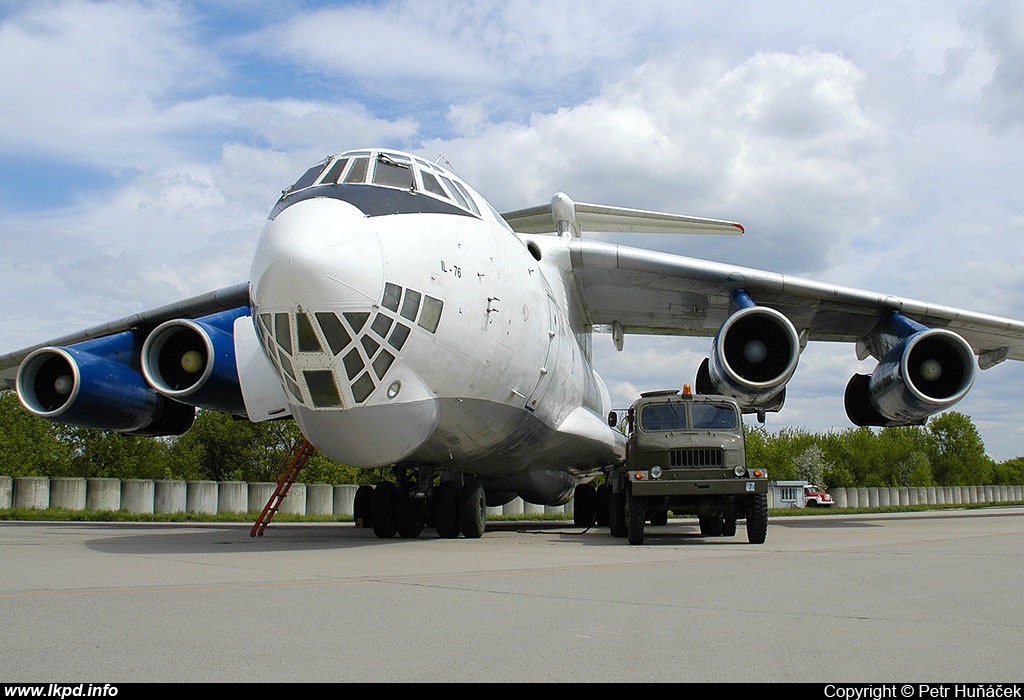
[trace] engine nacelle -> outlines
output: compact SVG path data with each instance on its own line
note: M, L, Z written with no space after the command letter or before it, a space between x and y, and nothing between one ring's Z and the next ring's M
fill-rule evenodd
M233 328L235 319L249 313L248 308L242 307L198 319L176 319L163 323L150 333L142 347L141 364L143 375L152 387L161 394L186 404L235 415L245 415L245 407L237 372Z
M113 336L67 347L47 347L34 351L22 362L17 375L17 392L22 405L31 413L58 423L143 436L180 435L190 428L194 419L195 410L160 395L148 386L142 375L128 364L134 355L135 338L131 331Z
M924 328L903 339L888 351L871 375L854 375L846 387L845 400L847 415L854 424L864 426L898 426L923 424L929 416L951 407L965 396L973 384L976 373L973 349L960 335L944 329L930 329Z
M785 397L785 386L795 373L800 353L799 336L789 319L779 311L755 305L744 292L736 292L733 299L741 308L730 315L715 336L710 357L705 360L697 374L696 389L698 393L716 393L734 398L745 412L781 410Z

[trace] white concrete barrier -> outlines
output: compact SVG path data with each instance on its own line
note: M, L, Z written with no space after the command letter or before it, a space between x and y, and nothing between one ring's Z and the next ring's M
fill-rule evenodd
M248 512L248 490L246 482L238 481L231 481L227 482L220 482L218 490L218 513L244 513Z
M284 513L301 516L306 514L306 502L307 484L297 482L292 484L286 496L279 507L279 512Z
M64 508L70 510L124 510L134 513L158 513L193 512L206 514L261 512L276 489L276 484L269 482L226 482L96 478L42 477L0 477L0 508ZM1024 500L1024 485L998 485L993 486L830 488L837 507L861 508L900 505L925 505L1018 502ZM327 485L298 483L292 485L280 508L281 512L299 515L351 516L358 486L353 484ZM530 504L517 497L505 505L487 508L488 517L572 514L574 502L555 507Z
M86 509L86 479L79 477L56 477L50 479L50 490L49 507L78 511Z
M333 485L333 515L354 515L354 505L355 495L359 485L352 484Z
M121 503L121 480L114 478L87 478L86 494L87 500L86 509L96 511L116 511L120 509Z
M504 515L512 516L523 515L525 504L521 498L517 497L502 506L502 511Z
M216 514L218 506L218 483L214 481L190 481L186 482L186 511L192 513Z
M13 483L12 508L30 508L45 509L49 507L50 485L50 477L14 477Z
M186 482L174 480L154 480L154 513L165 514L186 512L187 494Z
M276 489L276 484L272 482L253 482L248 484L248 512L261 513Z
M121 509L130 513L149 514L154 513L154 481L150 479L129 479L121 482Z
M305 514L312 515L328 516L333 515L333 486L329 484L306 484L306 495Z

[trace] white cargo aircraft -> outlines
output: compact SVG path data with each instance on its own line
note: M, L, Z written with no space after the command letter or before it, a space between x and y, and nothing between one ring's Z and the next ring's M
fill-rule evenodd
M557 506L577 495L576 510L592 516L599 500L588 482L624 457L624 435L611 425L609 392L590 362L592 333L608 333L619 350L627 333L711 336L709 353L693 380L697 392L731 395L748 414L779 410L804 345L811 340L855 342L858 356L879 361L873 374L852 377L844 395L848 417L859 426L915 425L958 402L971 388L977 369L1024 358L1024 323L877 293L838 287L785 275L583 239L583 231L741 234L738 223L575 202L560 192L546 205L500 214L454 172L419 157L391 150L364 149L329 157L303 174L274 205L259 241L248 281L0 357L0 375L30 412L54 421L138 435L174 435L189 430L197 406L260 421L291 416L314 447L336 462L363 468L392 467L393 477L357 500L379 537L416 537L430 521L441 537L481 536L486 505L501 505L519 495L527 502Z

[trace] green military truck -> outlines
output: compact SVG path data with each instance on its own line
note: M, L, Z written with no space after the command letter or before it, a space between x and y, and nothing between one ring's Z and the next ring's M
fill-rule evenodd
M699 520L701 534L707 537L736 535L737 519L745 519L748 542L761 545L766 539L768 520L766 470L747 469L741 411L734 399L716 395L692 395L686 385L682 393L672 390L643 393L626 414L627 451L624 465L608 473L610 492L609 526L614 536L627 536L630 544L643 544L645 521L654 525L665 524L669 513L696 516Z

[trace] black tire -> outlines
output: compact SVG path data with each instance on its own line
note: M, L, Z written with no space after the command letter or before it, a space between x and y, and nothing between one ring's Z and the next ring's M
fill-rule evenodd
M609 526L612 536L621 538L627 536L626 507L626 493L609 493Z
M438 536L444 538L457 538L460 530L460 515L459 501L460 489L458 483L454 481L444 481L434 488L431 505L433 512L433 518Z
M749 544L761 544L765 543L768 526L768 507L766 494L755 494L750 497L748 512L746 518L746 529Z
M596 488L596 515L595 524L600 527L609 526L610 500L610 487L606 483Z
M650 517L649 521L652 526L663 526L667 525L668 519L668 510L661 510Z
M373 493L372 510L372 527L378 538L393 538L397 531L396 512L397 486L391 482L382 482L376 486Z
M645 505L643 497L634 496L631 492L627 497L626 513L627 521L627 530L628 540L630 545L642 545L644 541L644 525L646 518Z
M722 535L724 526L722 514L718 513L705 518L699 518L700 530L702 536L707 537L718 537Z
M580 484L575 487L574 492L573 518L574 524L579 527L589 527L594 524L596 513L597 515L597 489L591 484Z
M358 487L354 497L353 508L353 515L356 528L368 528L372 527L372 506L374 489L372 485L365 484Z
M482 537L486 527L486 497L484 488L479 482L469 481L461 489L459 501L460 529L465 537L473 539Z
M404 538L414 538L419 537L424 527L424 510L422 500L414 499L415 485L407 484L398 489L396 501L396 522L398 534Z
M731 537L736 535L737 527L737 518L735 513L730 512L723 514L723 527L722 536Z

